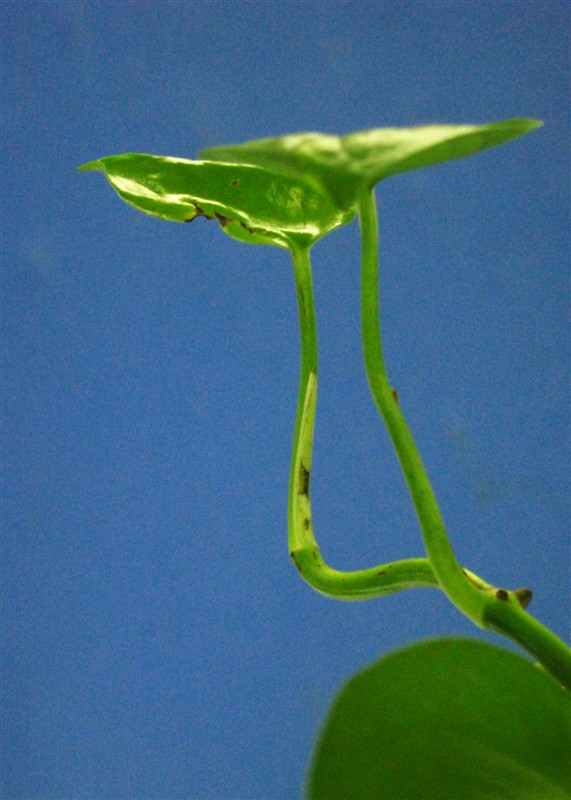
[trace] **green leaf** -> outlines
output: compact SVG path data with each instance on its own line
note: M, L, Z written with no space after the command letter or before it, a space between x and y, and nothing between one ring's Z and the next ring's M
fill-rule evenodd
M210 159L255 164L308 182L318 191L326 191L339 208L346 209L353 207L361 191L392 175L470 155L516 138L540 126L541 122L530 119L512 119L484 125L430 125L414 127L372 129L340 137L318 133L302 133L276 138L261 139L238 145L219 146L203 150L201 156Z
M465 800L563 800L571 797L571 771L568 764L571 751L571 695L541 670L512 652L468 639L441 639L412 646L392 653L350 680L335 700L318 743L311 768L308 797L313 800Z
M246 165L195 161L142 154L125 154L100 159L83 165L79 171L101 170L124 201L143 212L169 221L188 222L199 216L217 219L225 232L236 239L254 244L272 244L290 248L292 243L308 246L331 230L351 220L355 214L341 212L325 193L317 191L295 178L273 173L263 168Z

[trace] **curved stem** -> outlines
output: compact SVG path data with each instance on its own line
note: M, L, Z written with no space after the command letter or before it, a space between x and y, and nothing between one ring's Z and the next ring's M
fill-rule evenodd
M500 633L515 641L532 654L563 684L571 689L571 650L550 631L523 610L532 595L528 590L517 590L513 592L493 587L474 577L460 566L452 549L436 499L421 458L387 376L382 351L379 318L378 279L378 229L374 193L371 189L361 196L358 208L362 234L362 330L365 364L369 385L376 404L390 435L398 457L418 516L428 558L440 586L455 605L480 627Z
M482 594L465 575L452 550L435 496L419 453L387 376L382 352L379 319L378 280L378 232L375 200L373 190L369 190L360 197L359 212L362 235L362 331L365 365L369 385L378 409L385 423L401 465L419 520L428 557L438 581L450 599L477 624L481 626L484 601Z
M299 311L301 342L301 372L299 398L294 439L294 447L290 477L288 508L288 541L291 558L304 579L314 588L325 595L346 600L374 598L413 587L439 587L427 558L407 559L359 571L343 572L331 568L322 559L313 531L309 490L317 390L317 370L318 364L317 339L309 249L291 245Z

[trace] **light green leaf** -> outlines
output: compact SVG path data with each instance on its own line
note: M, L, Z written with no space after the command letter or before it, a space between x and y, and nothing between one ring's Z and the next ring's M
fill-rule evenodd
M101 170L124 201L143 212L170 221L188 222L199 216L217 219L226 233L237 239L254 244L273 244L289 248L292 242L302 246L308 246L331 230L351 220L355 214L341 212L325 193L314 190L302 181L255 166L197 161L143 154L124 154L92 161L80 167L80 171Z
M414 127L372 129L340 137L318 133L302 133L276 138L261 139L241 144L208 148L200 154L209 159L254 164L309 182L318 191L326 191L339 208L348 209L354 205L361 191L392 175L470 155L516 138L540 126L541 122L531 119L512 119L484 125L430 125Z
M469 639L442 639L419 644L394 652L348 681L335 701L319 739L311 768L308 796L311 800L552 800L571 798L571 695L542 671L512 652Z

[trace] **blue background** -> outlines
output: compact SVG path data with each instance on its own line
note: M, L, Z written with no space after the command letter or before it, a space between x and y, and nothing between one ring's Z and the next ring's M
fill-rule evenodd
M3 795L6 800L80 799L281 800L299 797L311 745L332 697L346 677L391 649L429 636L454 634L501 640L477 630L437 591L421 590L357 605L324 599L304 585L287 557L286 498L298 378L299 343L294 285L287 252L236 243L205 219L186 226L153 220L123 205L99 175L74 172L84 161L129 150L194 158L200 147L304 130L344 133L363 128L441 122L486 122L516 116L541 117L546 126L515 142L465 160L393 178L379 187L384 341L389 371L431 476L460 561L497 585L533 587L532 613L564 637L568 632L568 254L568 5L563 2L423 2L230 2L73 2L7 2L2 5L3 95L3 325L4 486L3 501ZM316 533L329 564L347 570L423 553L409 497L365 383L359 332L359 231L355 222L327 237L312 250L321 354L320 391L312 488Z

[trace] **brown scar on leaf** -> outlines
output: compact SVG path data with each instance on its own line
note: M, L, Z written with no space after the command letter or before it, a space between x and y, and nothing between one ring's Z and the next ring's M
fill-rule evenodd
M499 600L504 602L508 600L509 596L508 592L504 589L497 589L495 597Z
M391 392L398 406L400 407L400 405L398 393L396 388L391 386Z
M223 228L232 221L230 218L223 215L217 212L216 213L216 218L221 226Z
M191 222L198 217L203 217L209 220L216 219L222 228L224 228L229 224L235 221L243 228L251 234L255 235L255 230L239 220L235 220L218 212L214 212L214 215L208 213L197 204L194 204L194 212L192 216L184 220L185 224Z
M208 219L212 219L213 217L204 211L198 204L194 204L194 208L195 210L193 215L184 221L186 222L191 222L195 219L200 216L204 217Z
M206 212L197 204L195 204L196 216L202 216L208 219L212 219L211 215L210 215Z

